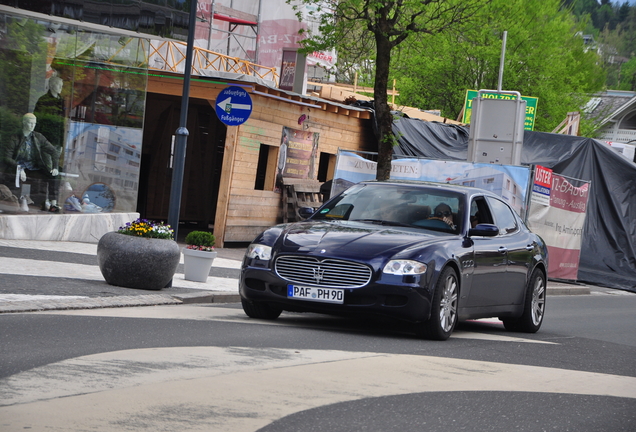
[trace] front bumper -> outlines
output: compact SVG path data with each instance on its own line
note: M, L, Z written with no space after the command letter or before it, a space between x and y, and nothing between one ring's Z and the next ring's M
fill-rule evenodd
M287 286L292 283L281 278L270 269L251 267L243 267L239 283L239 290L241 297L245 300L253 302L264 302L281 308L286 311L309 312L348 316L357 315L378 315L411 322L419 322L429 320L431 304L430 299L432 294L427 288L420 285L420 278L415 279L405 282L402 277L393 277L386 281L371 281L368 285L358 288L344 288L344 304L335 304L287 298Z

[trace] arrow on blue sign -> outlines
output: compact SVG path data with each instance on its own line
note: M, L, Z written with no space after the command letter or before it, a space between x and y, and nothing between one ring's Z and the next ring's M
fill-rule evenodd
M229 126L237 126L245 122L249 118L252 111L252 101L248 92L237 86L230 86L221 91L217 97L217 101L215 108L218 118L225 124Z
M236 103L232 104L231 99L231 97L228 98L218 103L217 106L221 108L223 110L229 113L232 109L247 110L251 110L252 106L247 104L240 104Z

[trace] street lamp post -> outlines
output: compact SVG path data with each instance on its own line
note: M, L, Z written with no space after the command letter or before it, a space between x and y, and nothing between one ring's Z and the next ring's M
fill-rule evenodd
M175 240L177 240L183 181L188 133L187 127L188 107L190 87L190 82L195 28L196 24L197 0L190 0L189 26L188 33L184 74L184 78L179 127L175 134L175 149L169 206L168 219L168 224L173 228L174 232Z

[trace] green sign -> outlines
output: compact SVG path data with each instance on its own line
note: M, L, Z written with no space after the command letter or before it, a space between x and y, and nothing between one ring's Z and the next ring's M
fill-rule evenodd
M524 129L531 131L534 129L538 98L534 97L521 96L521 99L526 100L526 114L524 124ZM470 123L472 108L472 103L474 98L478 97L478 91L472 90L467 90L465 102L464 111L462 122L468 124ZM494 93L482 92L482 98L503 99L516 99L516 95L508 93L500 93L492 92Z

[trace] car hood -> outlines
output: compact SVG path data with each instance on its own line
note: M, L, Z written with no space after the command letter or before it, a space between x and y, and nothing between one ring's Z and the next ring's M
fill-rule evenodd
M340 221L308 221L288 225L281 234L278 252L294 252L327 256L353 258L365 260L384 255L392 256L405 249L418 249L434 242L438 242L449 236L445 234L416 229L404 229L358 222Z

